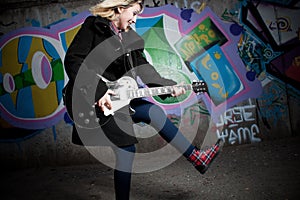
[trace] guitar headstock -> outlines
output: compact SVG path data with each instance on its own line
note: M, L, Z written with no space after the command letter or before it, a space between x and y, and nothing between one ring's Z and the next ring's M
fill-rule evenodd
M207 94L208 92L208 88L206 82L202 81L204 80L200 80L198 81L193 81L192 85L193 91L197 94L201 94L206 92Z

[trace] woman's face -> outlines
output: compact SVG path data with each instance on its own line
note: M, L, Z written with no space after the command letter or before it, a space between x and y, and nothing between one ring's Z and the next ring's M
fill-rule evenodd
M121 29L122 30L127 30L131 24L137 23L136 22L137 16L141 11L141 6L137 3L132 6L127 8L119 8L119 17L117 22L116 23L117 28Z

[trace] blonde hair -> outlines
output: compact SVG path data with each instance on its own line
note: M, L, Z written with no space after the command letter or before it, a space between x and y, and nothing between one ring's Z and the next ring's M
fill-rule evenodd
M130 7L137 3L141 6L141 13L144 7L143 5L144 1L145 0L100 0L100 2L94 6L91 7L90 10L91 13L96 16L97 15L102 16L100 17L106 18L110 20L114 20L115 19L117 10L119 7L126 8Z

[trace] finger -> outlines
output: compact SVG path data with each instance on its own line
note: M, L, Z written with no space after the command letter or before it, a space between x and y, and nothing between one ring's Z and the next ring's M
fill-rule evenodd
M185 94L186 92L185 88L182 88L182 94Z
M103 112L104 112L105 109L108 109L107 103L104 103L104 101L101 105L101 107L100 107Z
M98 101L94 104L97 105L99 107L101 107L102 103L101 101Z
M112 90L108 89L107 94L112 95L116 95L116 93Z
M173 96L173 98L176 94L176 87L173 87L173 92L172 90L171 96Z
M174 98L175 97L178 95L178 88L176 87L174 87L173 93L171 94Z
M107 108L110 109L112 108L112 103L108 101L103 105Z

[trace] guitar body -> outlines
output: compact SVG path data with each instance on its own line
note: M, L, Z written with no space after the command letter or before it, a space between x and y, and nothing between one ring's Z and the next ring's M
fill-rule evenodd
M110 118L112 116L105 116L101 110L97 106L91 105L86 101L82 93L75 88L69 85L68 85L64 88L63 93L63 98L65 106L66 106L67 112L72 120L78 127L86 129L94 129L99 127L106 123Z

